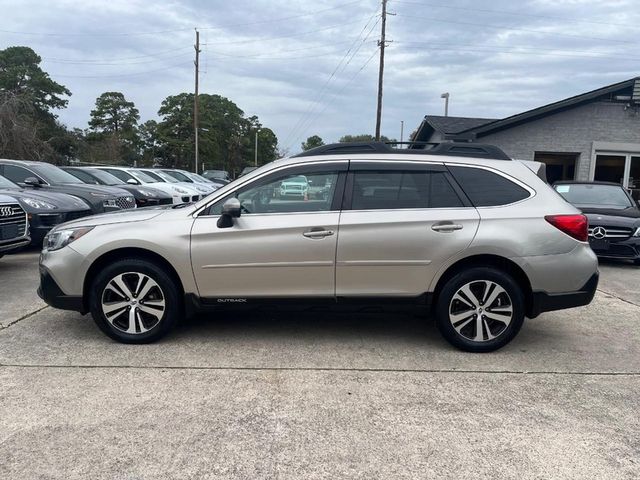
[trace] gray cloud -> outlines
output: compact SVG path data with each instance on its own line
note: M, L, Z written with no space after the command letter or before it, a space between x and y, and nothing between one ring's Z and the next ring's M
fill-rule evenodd
M377 0L329 0L325 3L275 0L202 1L188 0L151 3L138 0L83 1L71 0L45 2L30 0L19 2L0 1L4 19L0 36L0 46L29 45L44 58L43 67L74 93L66 110L60 112L60 119L71 127L85 128L96 97L104 91L119 90L136 103L144 120L155 117L161 101L168 95L193 90L193 27L199 27L203 44L201 90L229 97L249 115L258 115L264 124L274 129L283 145L295 152L304 138L315 133L332 142L344 134L374 132L377 73L376 41L380 25L375 26L366 42L361 42L376 20ZM389 1L388 38L393 41L387 51L383 134L399 138L400 120L404 120L407 134L418 125L423 115L442 113L441 92L451 92L451 115L502 117L637 75L638 40L633 29L640 19L640 5L634 0L595 1L585 0L475 1L469 0ZM335 69L348 52L358 50L347 66Z

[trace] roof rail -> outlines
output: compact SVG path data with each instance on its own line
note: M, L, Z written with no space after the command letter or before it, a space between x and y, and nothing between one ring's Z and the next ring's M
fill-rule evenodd
M439 143L417 142L350 142L348 143L337 143L325 145L305 151L293 156L298 157L325 155L374 154L403 154L426 155L436 155L491 159L506 160L512 160L507 154L496 146L478 143L467 143L445 142ZM409 145L414 148L398 149L390 145Z

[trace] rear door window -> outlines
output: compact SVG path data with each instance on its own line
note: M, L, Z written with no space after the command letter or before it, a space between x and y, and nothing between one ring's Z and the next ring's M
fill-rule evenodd
M526 189L506 178L493 172L484 169L471 167L449 166L449 170L455 179L459 184L474 206L478 207L497 206L506 205L520 201L529 197L530 193Z
M353 177L352 197L351 210L374 210L422 208L450 208L463 207L464 205L447 178L445 172L433 171L414 170L357 170L352 173Z

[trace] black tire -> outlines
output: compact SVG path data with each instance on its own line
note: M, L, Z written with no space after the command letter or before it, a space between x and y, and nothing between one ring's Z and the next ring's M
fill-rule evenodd
M150 261L133 258L125 258L105 267L96 277L92 283L89 302L91 314L98 327L109 337L122 343L135 344L151 343L166 335L177 323L183 315L183 305L178 286L172 277L161 267ZM155 282L159 288L164 301L164 312L159 320L151 318L157 323L143 333L127 333L107 320L102 308L103 295L111 294L104 291L111 280L119 275L128 273L145 275ZM142 321L138 320L135 325L136 329L142 329Z
M454 346L462 350L470 352L488 352L497 350L511 341L517 334L521 328L525 317L525 302L522 290L515 280L508 274L498 269L491 267L473 267L459 273L450 278L438 293L436 304L436 324L442 335ZM482 281L491 282L504 289L508 297L501 294L493 304L500 308L500 303L510 304L512 311L510 323L505 327L504 323L486 319L489 323L483 324L481 320L476 321L477 316L468 322L468 317L455 325L464 333L468 332L466 336L456 330L450 319L450 309L454 309L457 304L463 305L465 309L473 310L457 300L453 303L454 297L461 288L469 284L474 288L481 288L487 284L483 285ZM478 324L480 324L480 335L487 338L480 341L471 340L468 336L478 336ZM495 333L495 338L489 340L489 333Z

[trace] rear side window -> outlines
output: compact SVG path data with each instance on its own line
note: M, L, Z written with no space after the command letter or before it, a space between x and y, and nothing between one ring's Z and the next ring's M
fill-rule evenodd
M502 176L487 170L477 168L467 167L449 166L449 169L454 177L475 207L495 206L506 205L528 198L530 194L527 190L513 182Z
M430 172L410 170L406 171L378 171L358 170L353 173L353 192L351 209L356 210L389 209L424 208L439 208L462 207L463 204L443 172Z

